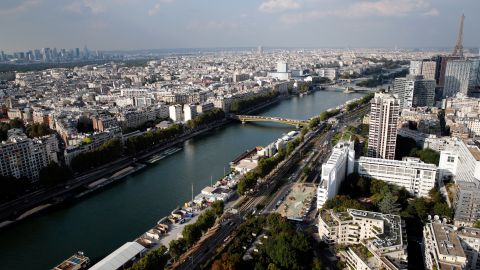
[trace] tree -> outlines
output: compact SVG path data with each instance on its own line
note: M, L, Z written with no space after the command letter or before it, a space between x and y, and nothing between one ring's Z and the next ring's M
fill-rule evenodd
M211 206L212 209L217 217L222 215L224 210L224 202L222 200L218 200L214 202L213 202Z
M52 133L52 132L47 124L43 123L35 123L28 125L26 128L26 133L28 137L32 138L41 137Z
M390 214L398 214L400 210L400 208L397 202L398 198L399 197L394 196L391 192L386 192L388 193L385 193L382 199L378 204L378 205L380 212Z
M59 166L56 162L52 162L40 170L39 175L39 182L48 187L54 186L65 182L72 178L72 173L69 168L63 166Z
M318 257L314 257L312 265L312 270L324 270L325 268L322 262Z
M167 253L167 249L163 244L160 248L153 250L146 255L146 256L142 258L138 261L133 264L132 267L128 268L128 270L152 270L163 269L167 263L169 258L169 256Z
M197 241L199 240L202 235L202 231L200 227L196 224L190 224L185 226L182 232L183 239L185 239L185 242L187 246L191 246L192 245Z
M438 215L441 217L443 217L451 219L453 215L453 213L446 202L439 202L434 204L434 214Z
M24 124L23 120L22 120L18 118L15 118L9 121L10 128L15 128L22 129L24 128Z
M169 246L169 253L171 257L175 260L181 256L187 249L187 245L185 239L181 238L179 239L170 241Z
M474 223L473 227L476 228L480 229L480 220L478 220Z

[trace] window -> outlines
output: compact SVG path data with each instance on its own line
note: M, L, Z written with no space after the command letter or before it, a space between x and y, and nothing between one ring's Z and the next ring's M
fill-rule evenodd
M452 163L455 161L455 157L451 156L448 156L447 161L447 162Z

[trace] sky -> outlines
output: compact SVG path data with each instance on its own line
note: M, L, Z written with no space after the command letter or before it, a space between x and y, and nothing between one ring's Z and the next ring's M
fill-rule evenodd
M466 15L464 39L464 47L480 47L480 0L0 0L0 50L11 52L45 47L70 48L87 46L92 49L109 50L226 47L307 47L311 48L334 47L392 47L407 48L454 47L461 13Z

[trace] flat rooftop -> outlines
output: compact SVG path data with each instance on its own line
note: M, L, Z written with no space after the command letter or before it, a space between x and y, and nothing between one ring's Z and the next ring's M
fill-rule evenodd
M317 188L312 184L305 184L297 183L292 186L290 191L285 198L285 199L278 208L277 211L279 213L283 216L290 220L303 221L304 217L308 213L312 206L312 201L315 196Z
M465 254L456 231L451 230L447 227L443 226L443 224L439 223L432 223L433 230L435 235L435 241L436 239L438 249L440 254L446 255L453 256L465 257Z
M469 147L468 148L470 152L474 157L477 161L480 161L480 149L476 146L471 147L471 146Z

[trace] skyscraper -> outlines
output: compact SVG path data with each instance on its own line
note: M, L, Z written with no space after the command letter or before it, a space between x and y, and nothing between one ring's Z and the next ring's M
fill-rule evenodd
M428 80L424 79L423 75L408 75L407 77L401 78L396 78L394 82L394 86L392 92L393 94L397 95L399 101L400 109L401 110L405 108L427 106L434 106L435 91L435 87L436 83L434 79Z
M368 156L378 158L391 159L395 159L395 152L397 132L397 125L399 116L400 106L399 101L393 95L382 93L376 93L371 102L370 123L368 145Z
M469 78L468 95L474 97L479 97L480 93L480 58L472 58L474 59L470 59L471 63L470 75Z
M423 75L425 80L434 80L436 79L436 75L437 63L436 61L423 61L421 75Z
M423 62L422 60L412 60L411 62L410 60L409 74L412 75L421 75L422 70L422 66Z
M470 76L471 66L472 63L468 60L453 60L447 62L446 66L445 77L445 82L444 86L443 97L451 97L458 93L462 93L466 95L468 94L468 88Z

